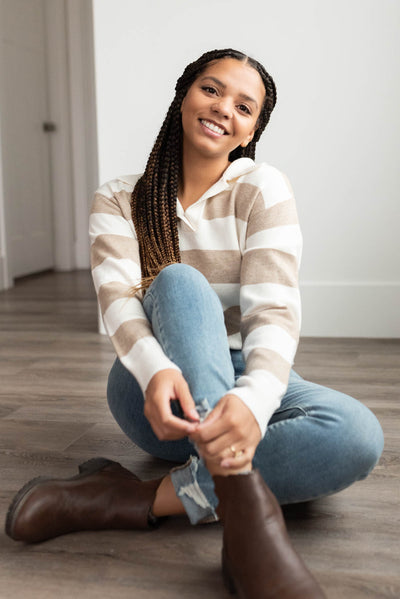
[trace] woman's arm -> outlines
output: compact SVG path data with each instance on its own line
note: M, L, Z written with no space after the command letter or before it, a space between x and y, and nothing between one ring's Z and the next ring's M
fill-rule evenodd
M253 206L249 217L241 269L241 289L240 293L242 350L246 366L245 371L231 391L240 397L253 413L259 424L262 437L273 412L277 409L286 390L298 343L301 323L301 307L298 283L298 274L302 249L302 239L293 192L285 175L273 167L263 165L265 169L265 181Z
M194 438L202 451L210 459L229 459L229 451L223 449L231 445L239 449L249 447L252 455L260 439L265 433L269 419L278 407L286 390L290 371L298 344L300 325L300 299L298 287L298 270L301 256L302 240L293 193L287 178L276 169L267 165L261 165L262 173L257 173L260 190L254 202L249 216L241 270L241 288L240 293L242 349L246 365L245 371L234 386L222 399L206 421L199 426ZM239 409L233 397L240 398L247 410ZM238 465L249 456L239 459L229 461ZM243 436L244 429L248 433L247 443ZM240 411L240 419L235 417Z
M155 338L141 303L141 294L131 296L130 289L141 281L139 248L130 214L130 197L132 186L119 180L115 180L101 187L96 193L92 205L89 229L91 244L91 262L93 279L105 327L120 360L138 382L146 399L152 403L151 415L155 421L163 423L162 432L159 424L154 427L166 438L180 438L191 432L193 428L187 422L172 415L170 408L170 399L180 399L184 413L194 407L194 401L184 391L186 385L180 370L165 354Z

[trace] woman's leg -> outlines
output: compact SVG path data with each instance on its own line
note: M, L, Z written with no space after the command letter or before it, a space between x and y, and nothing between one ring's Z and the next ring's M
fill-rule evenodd
M185 508L193 522L215 515L214 510L203 491L208 487L200 482L208 477L208 485L213 490L211 475L196 456L196 450L185 440L177 444L158 441L143 414L143 396L134 378L116 361L110 375L108 394L111 409L127 434L147 451L170 460L184 460L192 453L194 457L174 475L153 481L141 481L118 463L99 458L81 465L79 475L66 479L34 479L18 492L10 506L6 526L7 534L17 540L38 541L76 530L118 528L145 528L155 523L150 510L156 506L161 487L168 500L164 505L173 502L172 510ZM181 368L197 404L200 415L204 415L234 383L234 373L229 350L221 305L218 298L201 273L185 265L174 265L163 270L148 291L144 303L146 313L164 350ZM175 494L175 489L182 498L182 504Z
M171 497L171 482L192 523L216 519L216 508L224 526L223 549L223 569L229 588L237 587L241 596L247 599L264 599L280 596L289 598L302 597L309 599L321 599L323 595L319 587L290 543L278 503L257 471L213 477L202 460L195 457L187 464L171 472L171 478L165 477L168 484L163 500L158 502L164 488L161 484L153 505L153 513L158 516L157 507ZM180 367L190 389L200 416L205 415L234 384L234 371L220 302L205 278L192 268L184 265L173 265L163 270L150 287L143 304L146 313L156 337L169 358ZM214 489L214 481L218 496L218 501Z
M218 297L200 272L188 265L176 264L167 267L161 271L146 293L143 306L158 341L171 360L180 367L194 399L200 416L204 417L234 384L234 373L221 304ZM214 492L214 482L204 463L187 439L176 441L158 441L143 413L143 396L136 381L117 359L110 373L107 393L110 409L123 430L138 446L153 455L178 462L184 462L191 456L190 462L172 471L171 476L176 493L182 502L192 523L216 519L215 508L218 502Z
M383 447L383 438L380 426L373 414L357 401L345 395L305 381L292 370L288 387L280 409L275 412L267 428L266 434L258 446L253 462L256 469L246 476L214 476L215 488L220 501L217 509L224 526L223 557L223 570L228 588L237 589L240 595L248 599L282 597L292 598L323 599L325 595L290 543L277 499L282 503L303 501L335 492L366 476L377 462ZM240 356L233 356L237 373L241 374Z
M259 469L264 479L281 504L301 502L336 492L367 476L377 463L383 450L383 435L381 427L375 415L360 402L345 394L305 380L293 370L290 374L288 386L280 407L272 416L265 435L258 446L253 462L254 467ZM231 352L237 378L241 375L245 366L240 352Z
M253 463L282 504L299 502L335 492L367 476L379 459L383 445L382 430L375 416L358 401L344 394L304 380L292 370L287 391L280 407L271 418L266 434L258 446ZM218 299L202 275L187 265L174 265L163 270L152 285L145 301L145 308L156 335L171 359L180 365L200 411L204 403L212 408L226 390L233 386L232 361L235 377L240 376L244 368L241 351L228 351L222 310ZM111 410L121 427L134 442L153 455L182 463L197 453L187 439L164 442L157 439L143 413L143 397L136 381L117 359L109 376L108 399ZM172 473L175 489L182 500L192 522L214 517L217 503L213 481L203 462L193 457L191 462ZM182 488L193 492L193 485L203 493L196 498L203 504L199 511L191 498L182 495Z
M288 388L280 406L271 419L265 435L258 447L253 462L254 466L259 469L264 479L281 504L285 504L305 501L334 493L367 476L378 462L383 449L383 434L379 423L373 413L360 402L345 394L305 380L292 370L290 377Z

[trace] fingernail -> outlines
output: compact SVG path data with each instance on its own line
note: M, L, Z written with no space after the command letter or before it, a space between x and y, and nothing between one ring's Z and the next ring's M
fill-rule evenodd
M189 413L190 416L193 420L198 421L200 420L198 413L195 409L191 409Z
M229 460L223 460L220 465L223 468L229 468L231 465Z

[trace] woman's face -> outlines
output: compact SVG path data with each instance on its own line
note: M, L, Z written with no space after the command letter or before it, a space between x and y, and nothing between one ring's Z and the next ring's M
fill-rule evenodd
M229 153L240 145L245 146L251 141L257 126L257 121L265 96L265 89L261 77L255 69L247 64L231 58L224 58L210 64L206 68L193 83L189 89L182 103L181 107L183 134L183 146L184 152L189 150L205 157L228 158Z

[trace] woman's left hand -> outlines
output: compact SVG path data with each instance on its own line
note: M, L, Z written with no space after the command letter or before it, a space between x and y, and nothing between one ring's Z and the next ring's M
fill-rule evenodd
M195 443L200 453L207 463L211 462L228 469L238 469L242 468L251 462L258 444L261 439L261 433L259 425L252 412L240 398L233 394L227 394L221 398L216 406L202 423L198 425L196 431L190 435L190 439Z

